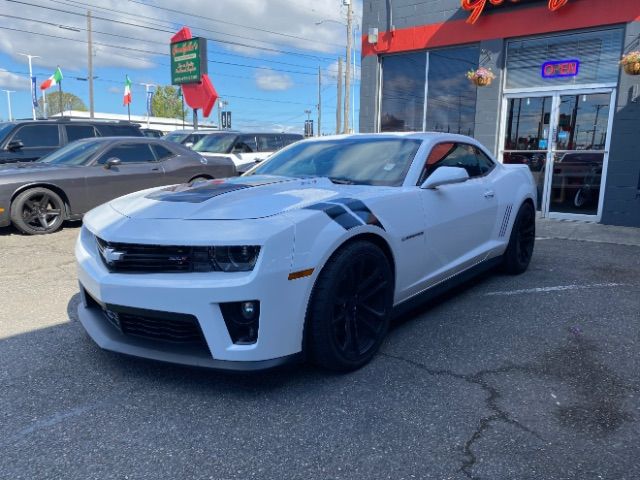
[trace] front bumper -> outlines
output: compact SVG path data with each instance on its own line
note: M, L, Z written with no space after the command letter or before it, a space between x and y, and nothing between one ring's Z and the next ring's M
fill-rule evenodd
M78 309L79 319L90 336L102 348L124 354L183 365L241 371L271 368L295 359L301 351L304 321L307 300L312 284L312 277L290 281L287 276L290 272L293 238L293 230L281 232L263 244L259 260L252 272L163 273L137 274L112 273L106 267L97 253L94 235L84 226L76 244L76 256L78 263L78 274L83 300ZM195 317L207 347L203 349L125 334L108 321L101 308L110 306L183 315ZM234 344L225 323L219 303L260 300L259 332L256 343L248 345ZM156 232L162 222L167 222L167 231L186 233L173 221L153 221ZM218 226L211 223L207 226L213 229ZM196 228L203 229L199 221Z

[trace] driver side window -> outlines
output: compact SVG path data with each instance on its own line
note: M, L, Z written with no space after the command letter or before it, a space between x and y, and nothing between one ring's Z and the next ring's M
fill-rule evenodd
M153 162L157 161L148 144L142 143L136 143L134 144L122 144L112 148L102 155L98 161L98 164L103 165L109 158L118 158L122 164L137 163Z
M438 144L433 147L428 157L417 184L420 185L439 167L444 166L464 168L467 172L470 178L481 176L483 172L479 164L475 148L471 145L448 142Z

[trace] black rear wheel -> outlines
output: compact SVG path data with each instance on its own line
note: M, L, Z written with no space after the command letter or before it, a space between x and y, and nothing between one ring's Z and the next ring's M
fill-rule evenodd
M60 228L64 220L64 203L58 194L48 189L39 187L27 190L19 194L14 200L11 205L11 219L16 228L22 232L31 235L46 234L54 232Z
M361 367L371 360L379 348L387 332L392 308L394 283L391 268L385 254L374 244L364 241L359 241L348 245L340 250L331 258L322 271L314 288L308 312L308 325L310 332L308 345L315 363L323 367L339 371L350 371Z
M528 267L533 254L535 239L535 210L530 202L525 202L520 208L515 219L507 249L504 254L502 267L505 272L511 274L519 274L524 272Z

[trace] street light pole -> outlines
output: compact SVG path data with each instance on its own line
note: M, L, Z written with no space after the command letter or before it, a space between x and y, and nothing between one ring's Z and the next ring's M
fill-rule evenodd
M347 8L347 40L345 74L345 94L344 117L344 133L346 134L350 132L349 122L350 118L350 108L351 64L352 34L352 0L345 0L348 1Z
M39 56L21 53L18 55L24 56L28 58L29 69L29 73L30 89L32 96L32 114L33 120L36 120L36 113L35 106L33 103L33 96L35 95L37 100L37 95L34 91L32 67L32 58L42 58Z
M4 93L5 91L7 96L8 112L8 120L11 121L13 120L12 114L11 101L10 94L16 92L14 91L6 90L5 88Z
M88 71L89 93L89 112L90 118L94 118L94 95L93 72L92 29L92 15L90 9L87 12L87 32L88 54Z

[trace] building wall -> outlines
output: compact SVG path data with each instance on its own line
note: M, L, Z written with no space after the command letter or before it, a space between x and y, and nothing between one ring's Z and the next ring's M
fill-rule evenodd
M613 119L610 149L602 218L602 223L616 225L640 227L640 149L638 142L638 136L640 132L640 97L633 102L634 86L640 96L640 76L631 76L626 74L621 70L616 102L616 111ZM627 23L625 41L626 51L633 50L640 50L640 22Z
M633 88L640 89L640 77L630 76L621 71L616 101L617 106L612 125L611 143L601 223L640 227L640 152L636 139L640 130L640 98L632 102ZM407 30L412 28L452 21L464 21L469 13L461 9L459 0L364 0L363 11L364 52L367 41L366 35L371 27L378 28L380 33L392 31L391 24L397 30ZM498 76L491 86L477 89L475 137L495 153L498 151L502 76L504 72L504 40L480 38L481 58L478 62L491 68ZM365 55L362 60L361 98L360 105L360 129L363 133L376 131L379 84L379 57L375 55ZM617 10L621 12L613 22L625 23L619 19L625 18L637 20L626 23L625 52L640 49L640 13L637 9L637 0L618 0ZM605 12L605 2L587 0L570 4L575 6L564 18L573 17L572 28L580 28L583 21L585 26L594 27ZM539 35L547 24L552 25L551 31L562 31L561 22L551 15L546 22L533 22L534 34ZM408 43L406 50L419 50L420 34L416 28L414 44ZM507 9L512 12L527 8L527 5L511 5ZM438 44L438 31L429 40ZM500 14L490 14L498 23ZM509 29L508 25L502 24L502 28ZM389 17L390 5L393 13ZM491 28L498 30L498 24Z

